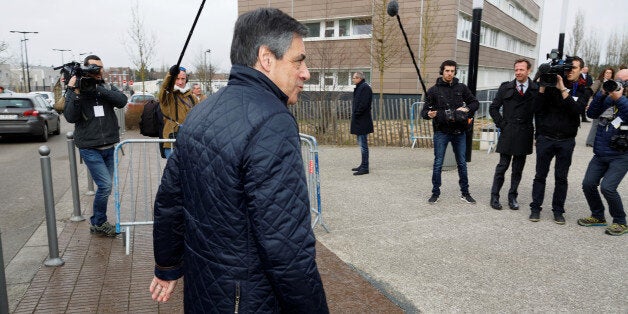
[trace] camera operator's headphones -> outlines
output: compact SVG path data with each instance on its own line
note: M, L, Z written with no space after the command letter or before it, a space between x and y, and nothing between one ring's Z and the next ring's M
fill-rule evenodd
M443 75L444 70L445 66L454 66L455 68L454 76L455 75L457 74L457 64L455 61L451 60L446 60L440 65L440 69L439 74L442 75Z

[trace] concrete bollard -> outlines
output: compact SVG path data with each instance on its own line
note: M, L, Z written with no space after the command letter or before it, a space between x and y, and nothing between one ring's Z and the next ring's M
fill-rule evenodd
M49 147L44 145L39 148L42 178L43 184L43 188L45 209L49 251L49 257L44 261L44 265L49 266L60 266L64 265L64 261L59 256L58 242L57 233L55 213L54 200L50 158L49 156L50 152Z
M77 222L85 220L81 213L80 198L78 182L78 173L77 169L75 148L73 138L73 132L68 132L66 135L67 139L67 143L70 168L70 178L72 191L73 205L73 213L70 219L72 221Z
M0 233L0 314L9 313L9 307L7 290L6 283L6 279L4 269L4 263L2 249L1 230Z

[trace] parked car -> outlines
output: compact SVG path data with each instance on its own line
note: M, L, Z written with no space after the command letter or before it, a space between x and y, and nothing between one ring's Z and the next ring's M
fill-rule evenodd
M33 94L40 95L49 103L53 106L55 101L54 97L54 93L53 92L41 91L33 91L35 92L31 92L28 94Z
M50 134L56 135L60 134L60 127L61 127L59 114L54 110L52 105L47 102L41 95L20 93L14 93L12 94L0 94L0 136L9 136L28 135L38 137L42 142L46 142Z

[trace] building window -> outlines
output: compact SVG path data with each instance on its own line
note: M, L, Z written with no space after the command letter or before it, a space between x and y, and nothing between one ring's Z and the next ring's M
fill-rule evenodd
M352 20L353 24L353 30L352 34L355 35L371 35L372 33L372 22L370 18L363 18L361 19L354 19Z
M314 85L320 85L320 72L310 71L310 78L307 82L307 84Z
M472 26L472 24L468 17L460 15L459 14L458 23L458 39L465 40L470 40L471 24Z
M304 24L308 30L308 33L306 37L320 37L320 22L315 22L311 23L304 23Z
M339 37L343 37L350 36L350 34L351 20L346 19L344 20L339 20Z
M370 71L366 71L362 69L355 70L341 69L328 69L324 70L318 69L310 69L310 78L306 83L307 90L325 90L348 91L353 91L353 84L351 78L353 73L357 71L361 71L364 73L366 82L370 82Z
M326 21L325 24L325 37L336 37L334 36L335 30L335 22L333 21Z

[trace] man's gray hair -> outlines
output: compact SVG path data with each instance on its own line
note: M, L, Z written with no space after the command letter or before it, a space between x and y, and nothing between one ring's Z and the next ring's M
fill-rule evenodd
M363 72L361 71L356 71L354 75L359 78L361 79L365 79L365 76Z
M231 48L230 58L233 65L238 64L252 67L256 64L260 47L267 46L277 59L282 59L286 51L288 50L295 35L303 37L307 36L307 28L302 24L280 10L272 8L260 8L255 10L241 15L236 22L234 32Z

